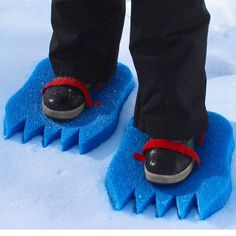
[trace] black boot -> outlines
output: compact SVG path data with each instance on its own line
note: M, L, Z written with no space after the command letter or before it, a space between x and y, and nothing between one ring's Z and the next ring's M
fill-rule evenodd
M194 165L194 160L188 156L187 156L182 153L171 150L159 148L152 148L145 153L145 159L144 163L145 175L147 179L151 182L159 184L173 184L178 183L182 181L188 177L192 172ZM174 145L182 144L184 147L193 151L194 145L194 137L188 141L182 140L184 141L178 141L174 142L168 141L171 145L176 146Z
M43 110L45 114L51 118L59 120L70 120L78 117L83 112L86 107L86 100L84 91L85 89L88 95L88 89L90 85L83 84L82 87L83 89L74 86L73 81L77 83L75 79L71 79L67 80L72 82L70 86L69 83L61 83L50 85L46 85L43 92L42 105ZM57 79L51 82L53 83L61 79ZM77 82L81 84L83 82Z

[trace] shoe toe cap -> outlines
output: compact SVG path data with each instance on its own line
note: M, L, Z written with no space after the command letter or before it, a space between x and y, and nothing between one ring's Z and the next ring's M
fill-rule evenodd
M145 163L145 167L150 173L160 175L175 175L186 169L189 165L191 165L193 161L190 158L178 153L172 151L159 149L152 149L146 154Z
M83 95L78 89L68 86L58 86L54 87L51 87L46 90L44 95L43 98L43 102L46 107L52 110L63 111L72 110L77 108L84 104L85 100Z

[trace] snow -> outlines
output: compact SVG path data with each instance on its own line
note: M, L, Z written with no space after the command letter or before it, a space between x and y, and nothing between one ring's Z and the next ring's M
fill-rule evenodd
M125 127L133 112L136 93L136 89L129 98L122 111L118 128L111 138L95 150L86 155L80 156L76 147L67 152L60 152L60 142L55 142L44 150L41 145L41 137L35 138L27 144L21 144L21 135L17 134L12 139L5 141L2 134L0 137L0 228L49 228L53 229L96 228L196 228L236 228L236 206L235 202L236 196L236 164L234 155L232 165L233 190L230 198L224 209L220 211L205 221L200 221L195 209L193 209L186 220L179 220L174 207L170 210L164 218L155 218L154 207L148 207L142 215L136 215L133 210L133 203L129 204L122 212L113 211L104 186L104 180L108 165L117 149ZM49 43L51 35L50 16L50 0L0 0L0 94L0 122L3 123L4 115L4 107L9 97L19 89L31 73L38 61L47 56ZM206 103L208 110L218 112L230 120L236 130L236 4L236 0L206 0L207 6L212 16L210 28L207 62L208 83ZM130 66L135 74L131 58L128 49L130 10L130 3L128 0L126 20L119 59ZM3 125L0 125L0 133L3 134Z

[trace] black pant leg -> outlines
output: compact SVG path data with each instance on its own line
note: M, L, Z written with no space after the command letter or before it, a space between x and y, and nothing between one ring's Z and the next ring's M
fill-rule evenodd
M85 82L95 82L100 81L104 82L109 79L116 69L119 46L122 32L125 14L125 0L52 0L52 13L51 18L53 30L53 35L51 40L49 57L54 71L57 76L69 76L77 78Z
M135 119L134 126L149 134L153 138L164 138L173 139L188 138L199 135L207 129L208 125L208 118L205 106L206 80L205 65L207 42L208 28L210 17L203 0L132 0L131 33L130 49L138 75L139 85L135 111Z

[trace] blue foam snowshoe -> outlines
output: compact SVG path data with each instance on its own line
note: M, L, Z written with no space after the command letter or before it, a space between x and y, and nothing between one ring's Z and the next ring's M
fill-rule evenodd
M68 150L78 143L80 153L83 154L93 149L106 140L112 135L117 126L121 109L128 96L134 87L134 81L130 70L123 64L118 64L117 72L102 89L95 89L91 90L91 101L99 101L102 105L89 107L85 109L81 109L76 113L72 113L73 117L68 117L68 113L62 112L63 116L60 118L73 118L73 120L67 121L58 120L49 118L51 113L43 112L43 106L52 110L49 103L46 103L41 94L43 88L49 89L50 85L46 86L49 82L53 81L54 76L49 59L45 59L38 65L29 79L17 93L11 97L6 106L6 110L4 124L4 132L6 139L18 132L23 132L23 136L22 141L25 143L37 135L43 135L43 146L47 146L56 139L61 139L62 150ZM48 92L45 90L44 95Z
M209 127L205 135L204 145L201 147L196 145L195 150L200 158L201 163L200 168L195 168L191 175L183 181L174 185L165 185L153 184L145 178L144 164L134 158L134 153L140 153L145 143L149 140L148 136L137 129L133 127L133 119L129 122L121 142L119 148L110 165L106 177L106 187L113 206L115 210L120 210L130 201L135 199L135 207L136 213L142 213L149 204L155 204L156 208L156 216L161 217L175 204L180 219L186 218L191 208L196 206L199 213L200 219L205 219L220 209L226 204L231 192L231 178L230 167L232 154L234 150L234 143L233 130L230 123L222 116L215 113L209 112Z

